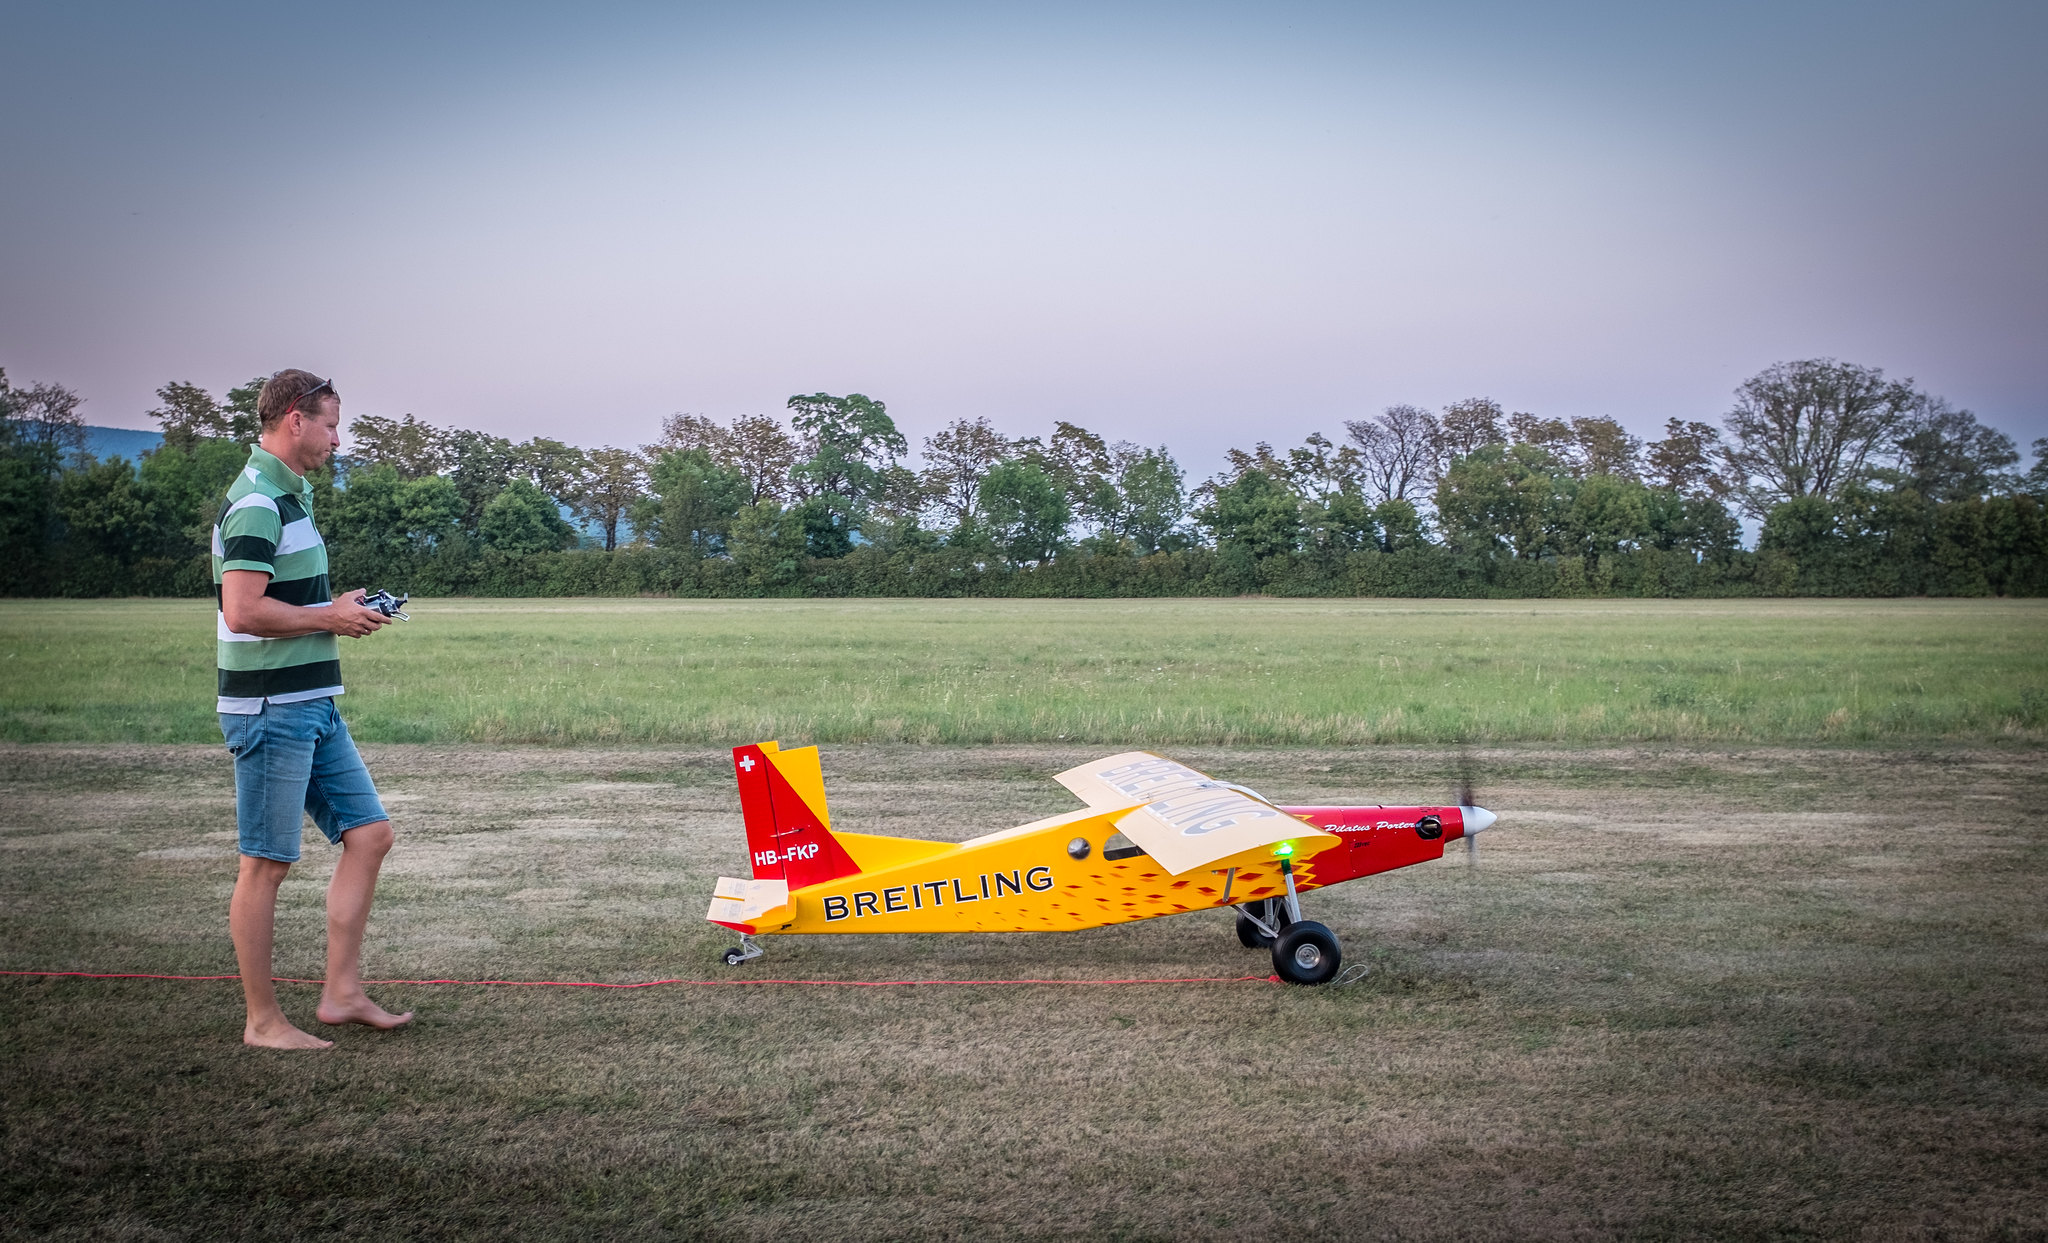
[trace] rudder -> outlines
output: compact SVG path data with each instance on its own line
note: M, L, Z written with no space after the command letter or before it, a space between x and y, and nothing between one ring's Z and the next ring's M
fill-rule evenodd
M859 867L831 832L817 747L782 751L774 741L734 748L733 754L753 875L758 880L783 880L791 891L860 872Z

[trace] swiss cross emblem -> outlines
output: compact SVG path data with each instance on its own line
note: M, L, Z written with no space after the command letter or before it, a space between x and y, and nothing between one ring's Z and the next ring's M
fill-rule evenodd
M755 767L755 762L750 755L742 758L739 762L739 767L744 771L750 773L753 767Z

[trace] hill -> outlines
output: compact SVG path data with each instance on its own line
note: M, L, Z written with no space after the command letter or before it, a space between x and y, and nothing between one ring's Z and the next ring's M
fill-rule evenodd
M89 426L85 429L88 435L87 448L96 458L105 459L123 457L132 461L160 446L164 438L160 432L153 430Z

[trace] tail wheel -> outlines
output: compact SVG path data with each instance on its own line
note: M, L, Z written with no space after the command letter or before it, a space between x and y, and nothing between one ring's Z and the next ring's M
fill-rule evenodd
M748 956L736 947L726 950L723 956L723 960L728 967L736 967L748 960Z
M1335 976L1341 965L1341 947L1336 936L1324 925L1310 920L1290 925L1273 944L1272 953L1275 971L1286 982L1303 985L1324 984Z

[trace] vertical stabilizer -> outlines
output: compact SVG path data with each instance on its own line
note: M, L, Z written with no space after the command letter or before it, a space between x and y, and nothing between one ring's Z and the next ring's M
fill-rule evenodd
M757 880L782 880L791 891L858 872L858 866L831 832L817 747L782 751L775 741L735 748L733 753L753 874Z

